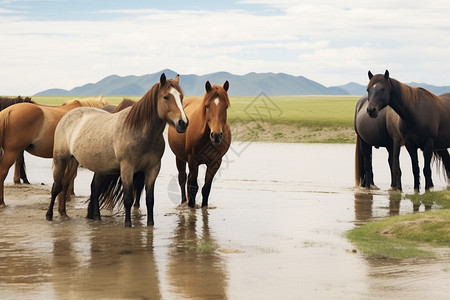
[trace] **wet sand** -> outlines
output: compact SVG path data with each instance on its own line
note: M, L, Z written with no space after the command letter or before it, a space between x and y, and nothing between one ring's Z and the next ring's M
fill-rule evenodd
M389 178L386 150L374 150L375 181L381 190L370 193L354 188L354 145L300 144L272 144L240 142L233 144L214 182L208 210L180 207L174 159L168 147L163 158L161 173L156 182L155 227L146 227L145 202L141 201L141 210L133 213L133 228L123 228L123 211L102 211L102 222L90 221L85 218L91 173L81 168L76 181L75 191L78 196L68 206L69 220L60 219L56 209L53 223L45 221L45 214L49 201L51 178L51 160L26 155L27 170L31 186L12 184L12 169L6 181L5 200L7 207L0 209L0 216L3 225L0 237L0 299L211 299L447 299L450 283L450 266L448 257L429 260L415 260L393 261L380 258L368 258L357 252L344 236L346 231L366 221L391 215L413 212L412 203L388 192ZM413 193L410 165L405 149L401 149L404 193ZM448 185L434 172L435 190L445 189Z

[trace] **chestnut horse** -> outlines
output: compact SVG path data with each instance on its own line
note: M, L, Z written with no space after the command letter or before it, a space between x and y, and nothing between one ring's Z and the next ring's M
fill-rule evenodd
M64 116L56 127L53 157L54 166L53 173L54 182L52 187L50 204L46 216L47 220L52 220L55 199L60 192L67 193L68 184L63 185L64 171L69 161L74 158L84 167L95 173L91 186L91 198L89 207L88 216L95 219L100 219L99 196L105 181L110 175L119 174L123 185L125 213L125 227L131 227L131 207L133 203L133 179L135 174L143 172L145 179L147 214L147 226L154 225L153 211L154 201L154 183L160 169L161 161L165 146L163 133L166 123L176 128L177 132L184 132L188 125L188 120L183 110L182 105L183 94L179 82L179 75L174 80L166 79L164 72L157 83L135 104L119 112L112 114L103 110L83 107L71 111ZM65 213L65 203L58 203L63 206L58 209Z
M217 85L212 86L208 80L205 85L206 92L202 98L187 98L184 103L184 108L190 120L190 125L185 134L176 134L174 130L169 127L168 136L169 145L176 157L176 163L178 171L178 178L182 196L180 201L183 203L187 201L190 207L195 207L195 198L199 188L197 182L199 164L206 164L207 168L205 178L205 183L202 189L202 207L206 207L207 205L213 179L221 164L222 158L229 149L231 141L231 132L227 120L227 108L231 105L227 93L229 86L228 80L223 86ZM188 164L189 170L189 175L186 179L186 162ZM186 180L187 178L187 199L186 196Z
M0 146L1 150L0 165L0 207L5 206L4 199L4 181L11 166L14 162L21 151L25 150L34 155L45 158L51 158L53 154L53 149L54 133L56 126L65 113L75 108L83 106L103 107L109 103L102 99L97 99L71 100L60 106L50 106L38 105L30 103L19 103L11 106L0 112Z
M411 158L414 181L414 188L417 193L419 190L420 180L417 149L419 148L423 151L424 163L425 190L428 191L433 185L431 169L430 165L433 153L440 153L439 157L448 157L448 149L450 146L450 99L438 96L425 89L413 87L400 82L390 77L387 69L385 74L381 74L373 75L369 70L368 75L370 80L367 87L368 95L368 104L367 111L370 117L376 118L383 107L390 106L400 117L400 131L405 141L405 145ZM450 164L446 158L443 162L448 176L450 169Z
M404 143L403 137L400 132L399 128L400 118L396 112L390 107L386 107L380 110L377 118L371 118L367 113L368 99L367 94L359 99L355 107L354 126L357 137L355 152L355 185L367 188L377 188L374 183L373 177L372 158L372 147L385 147L388 152L388 161L391 173L391 190L402 190L400 165L399 160L400 151L401 147Z
M13 180L15 184L20 184L22 179L24 183L28 184L30 183L28 180L26 173L24 157L24 151L20 151L22 152L19 152L18 156L15 162L14 175ZM30 99L32 98L28 97L23 98L19 96L15 98L5 97L0 97L0 111L12 105L19 103L27 102L28 103L35 103Z

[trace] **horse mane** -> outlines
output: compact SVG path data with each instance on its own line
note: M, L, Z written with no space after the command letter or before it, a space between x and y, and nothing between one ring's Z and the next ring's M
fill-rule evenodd
M110 105L111 103L103 99L103 95L101 95L97 98L93 98L75 99L69 100L63 103L63 105L68 105L73 103L77 101L82 105L80 106L85 106L92 107L101 108L105 106Z
M0 96L0 110L2 110L9 106L13 105L13 104L26 102L35 104L36 103L32 101L30 97L27 97L23 98L20 96L16 97L16 98Z
M156 83L158 84L153 85L150 90L146 92L142 98L131 107L130 111L126 117L124 124L130 128L139 129L143 127L147 118L153 114L156 110L157 96L159 92L160 88L160 83Z
M157 113L157 107L158 95L161 89L161 83L158 82L151 87L144 95L141 99L132 106L128 114L125 119L124 124L130 128L135 129L142 129L145 125L147 120L155 113ZM162 88L167 89L173 87L179 89L172 79L167 79L165 84Z

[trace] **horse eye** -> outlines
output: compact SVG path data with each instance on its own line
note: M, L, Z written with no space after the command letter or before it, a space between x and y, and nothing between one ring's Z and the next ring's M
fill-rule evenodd
M164 100L169 100L169 96L164 96L164 98L163 96Z

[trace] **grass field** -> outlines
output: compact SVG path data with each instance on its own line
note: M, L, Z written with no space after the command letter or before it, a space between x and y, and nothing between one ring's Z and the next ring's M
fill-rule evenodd
M279 96L269 97L262 94L256 97L230 97L231 105L228 112L228 118L233 130L233 139L239 140L291 142L351 143L355 142L355 135L353 127L354 108L359 97L355 96ZM59 105L68 100L75 99L73 97L37 96L32 98L37 104L54 105ZM139 101L140 96L105 96L104 99L114 104L118 104L124 97Z
M424 213L418 213L391 217L378 221L369 222L348 232L347 236L352 243L356 245L358 249L366 255L380 257L398 259L428 257L435 257L437 252L446 253L447 257L450 253L450 234L450 191L443 190L443 191L430 192L422 194L406 195L413 203L429 205L435 205L441 209L437 210L430 210Z

